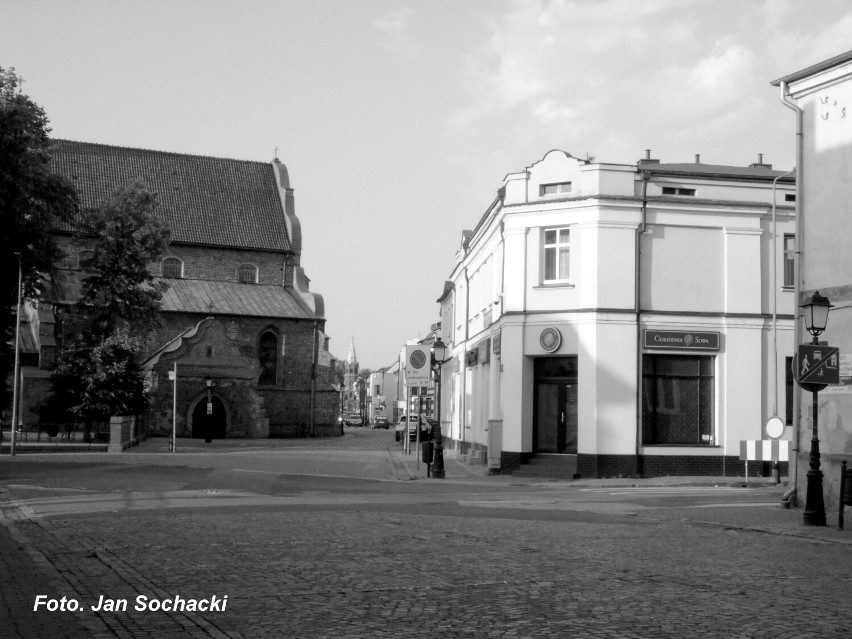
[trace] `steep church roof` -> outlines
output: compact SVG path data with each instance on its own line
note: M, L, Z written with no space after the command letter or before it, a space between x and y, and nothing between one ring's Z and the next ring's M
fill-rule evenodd
M352 338L347 358L346 360L347 364L351 365L357 363L357 357L355 351L354 338Z
M78 189L83 208L97 206L109 197L116 188L126 186L139 179L158 196L157 214L170 226L172 243L277 251L291 251L291 246L281 196L271 163L208 157L63 140L52 140L51 170L70 179Z

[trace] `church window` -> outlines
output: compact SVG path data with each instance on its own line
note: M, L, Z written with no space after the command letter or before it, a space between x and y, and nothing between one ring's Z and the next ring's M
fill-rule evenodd
M260 385L273 385L276 383L278 339L275 333L271 331L266 331L260 336L259 351L259 361L261 369L259 381Z
M179 279L183 277L183 264L181 260L173 257L163 259L162 264L162 277L167 278Z
M84 250L79 252L78 256L79 266L82 270L90 266L90 263L94 257L94 251L90 250Z
M258 270L256 265L248 264L243 264L238 267L238 281L241 283L257 283Z

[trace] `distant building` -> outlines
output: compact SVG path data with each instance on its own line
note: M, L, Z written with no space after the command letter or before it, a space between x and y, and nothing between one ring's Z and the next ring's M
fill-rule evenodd
M363 419L362 408L363 410L365 388L364 387L364 381L359 375L360 366L358 362L353 338L351 341L346 360L343 363L344 377L342 397L342 411L344 416L353 416L358 415Z
M158 196L157 214L169 225L172 241L167 255L149 269L170 286L162 301L163 327L147 336L144 367L148 372L150 408L141 421L148 434L166 434L172 431L174 385L169 378L177 365L177 436L262 437L339 434L336 422L338 394L333 390L323 297L309 290L309 281L300 265L302 245L300 223L295 214L293 192L286 167L278 161L262 163L57 140L53 144L52 169L75 183L84 207L98 206L117 188L139 179ZM38 420L38 407L50 390L49 378L69 326L63 323L67 308L77 300L90 241L63 227L54 230L65 256L51 285L31 318L31 365L23 368L23 419L31 423Z
M440 296L442 340L451 348L452 359L442 367L441 418L446 449L464 454L480 453L494 470L520 472L533 458L545 456L568 476L743 475L740 441L765 439L764 425L774 413L792 423L792 382L787 372L793 351L794 178L761 161L744 168L694 163L663 164L649 156L634 165L594 163L555 149L522 171L510 173L473 230L463 232L456 265Z
M392 423L397 421L399 417L398 401L399 381L399 363L397 362L390 366L382 368L370 374L368 388L368 407L369 413L368 417L371 423L375 422L376 417L385 417Z
M791 121L790 136L795 135L801 175L799 187L800 227L801 242L797 248L801 257L797 279L797 306L817 290L833 304L825 333L818 338L839 349L841 356L841 385L827 387L818 394L818 432L826 511L836 511L839 501L840 466L844 459L852 470L852 361L846 361L852 353L852 252L849 245L852 234L852 184L849 167L852 163L852 50L772 82L781 89L782 97L798 113ZM813 395L798 388L797 408L798 456L795 477L800 504L804 506L813 424L812 415ZM799 320L795 337L796 344L809 343L813 339Z

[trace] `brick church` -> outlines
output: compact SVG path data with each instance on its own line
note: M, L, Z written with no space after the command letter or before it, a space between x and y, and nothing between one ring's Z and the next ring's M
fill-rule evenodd
M333 385L333 361L328 351L323 298L309 289L309 281L300 265L302 238L287 169L277 158L271 163L225 159L58 140L53 145L52 169L75 183L83 208L98 206L117 188L141 180L158 198L157 214L168 224L172 240L167 254L150 269L169 286L161 301L162 327L148 336L143 361L150 403L139 424L140 434L171 435L173 417L178 437L243 437L250 438L340 435L336 426L339 397ZM62 317L78 296L89 245L88 240L61 228L55 232L65 256L43 299L27 312L22 367L22 415L24 422L37 420L38 406L49 391L51 372L64 337Z

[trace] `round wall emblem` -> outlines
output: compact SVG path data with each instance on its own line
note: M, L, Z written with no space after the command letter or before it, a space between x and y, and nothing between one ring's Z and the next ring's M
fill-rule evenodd
M685 346L689 347L693 345L695 340L694 339L693 335L690 334L686 334L683 339Z
M549 353L555 352L561 344L561 334L558 329L552 327L548 327L541 332L540 337L540 344L543 350Z

